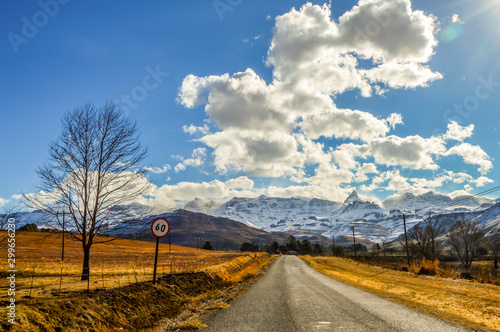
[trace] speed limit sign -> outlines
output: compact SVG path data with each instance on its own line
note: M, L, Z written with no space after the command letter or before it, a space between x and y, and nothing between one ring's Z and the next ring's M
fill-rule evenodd
M170 226L168 221L164 218L156 218L152 223L151 228L153 235L157 237L157 238L161 238L165 236L169 233L170 229Z
M156 273L158 257L159 243L159 239L165 236L169 233L170 229L170 225L166 218L157 218L151 223L151 228L153 235L157 237L156 244L155 260L154 265L153 280L153 284L157 283L156 282ZM170 239L169 241L169 252L170 250Z

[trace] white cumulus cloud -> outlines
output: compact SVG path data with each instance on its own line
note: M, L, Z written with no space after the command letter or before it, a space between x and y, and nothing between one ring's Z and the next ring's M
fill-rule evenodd
M145 167L145 171L146 170L153 173L158 174L166 173L170 168L171 170L171 166L167 164L166 164L161 167Z
M0 197L0 207L1 207L8 203L10 200L6 199Z
M204 162L206 157L206 148L196 148L192 153L191 158L184 159L182 156L176 156L183 161L177 164L174 168L174 171L177 173L185 170L187 166L196 167L202 166Z
M457 155L462 157L467 164L479 165L479 172L484 175L493 167L492 163L489 156L486 153L481 147L472 145L468 143L462 143L449 149L446 155Z
M447 132L441 137L445 140L451 140L462 141L472 136L474 129L474 124L470 124L469 126L465 127L461 126L455 121L451 121L447 126Z
M395 113L381 117L362 110L337 107L336 97L350 89L366 98L394 89L410 89L427 86L443 76L428 66L436 46L436 17L413 9L409 0L360 0L356 6L338 17L332 17L331 4L315 5L309 3L276 17L272 38L265 62L273 71L272 79L268 83L250 67L237 73L201 77L186 75L179 90L177 101L188 109L202 106L215 131L209 133L208 126L198 127L193 124L183 127L183 131L190 134L202 134L198 140L211 150L210 159L219 173L239 172L258 177L278 177L287 176L293 181L304 185L269 189L274 194L287 194L302 190L311 194L322 195L333 188L342 194L354 182L373 181L363 188L373 190L384 184L386 189L400 191L415 188L420 191L436 187L450 180L449 176L426 181L415 178L404 178L399 171L404 169L441 171L438 161L442 156L461 155L466 163L478 164L483 175L492 168L491 160L482 149L462 142L473 135L474 125L461 126L451 121L445 134L428 138L413 134L403 137L390 133L403 122L403 114ZM202 164L209 155L203 150L203 156L183 160L175 167L175 171ZM487 181L471 178L466 182L479 186ZM395 169L383 172L386 167Z
M208 125L207 124L203 124L203 126L195 126L194 124L190 124L189 126L184 125L182 128L183 132L192 135L199 133L205 135L209 133L210 129Z
M446 148L441 140L432 138L430 139L425 139L419 136L410 136L403 138L394 135L371 141L370 144L370 151L375 159L376 163L391 166L401 166L413 169L431 169L435 170L439 168L433 159L433 155L439 155L445 152Z

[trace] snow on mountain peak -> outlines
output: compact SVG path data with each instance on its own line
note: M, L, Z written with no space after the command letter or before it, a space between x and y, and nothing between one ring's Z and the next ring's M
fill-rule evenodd
M360 199L355 189L347 198L344 202L344 205L347 205L355 201L359 201Z
M389 210L398 209L406 211L418 211L423 212L424 210L443 211L460 207L466 207L470 208L478 206L486 200L480 197L475 197L471 195L463 195L452 198L448 196L433 191L429 191L425 193L417 195L408 192L399 195L395 195L387 198L383 203L384 208Z
M464 219L464 212L472 219L477 220L485 232L491 232L496 230L500 221L500 199L490 199L467 195L458 196L453 198L434 192L430 192L415 195L409 192L389 197L384 201L382 206L359 197L357 192L353 191L343 203L315 198L293 197L289 198L261 196L251 198L245 197L234 197L227 202L211 201L197 198L186 204L185 209L191 211L199 212L218 217L224 217L238 221L255 228L259 228L269 232L287 232L291 229L325 235L344 235L349 236L350 232L349 226L356 222L357 231L360 237L378 242L383 238L394 240L401 234L403 227L401 214L406 214L408 227L411 227L421 220L416 216L431 211L435 214L447 215L450 219L459 216ZM29 223L35 222L39 225L45 225L48 219L42 211L32 211L19 214L16 218L19 226ZM133 212L141 205L128 205L120 208ZM158 216L171 216L167 213Z

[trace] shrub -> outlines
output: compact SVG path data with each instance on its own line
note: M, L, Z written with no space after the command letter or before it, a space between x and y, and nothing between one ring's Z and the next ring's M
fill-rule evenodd
M32 223L33 224L27 224L19 228L18 231L23 231L38 232L39 230L36 224Z
M204 244L202 249L207 250L214 250L214 247L212 243L210 242L212 241L206 241L205 244Z
M454 267L449 263L444 263L446 264L441 264L441 268L439 270L439 276L445 278L456 278L458 275L458 273Z
M471 273L477 281L483 283L487 283L499 285L500 283L500 274L493 268L495 267L487 266L483 266L481 267L477 266L472 268Z
M424 258L422 261L420 268L418 272L418 275L429 275L433 276L437 275L438 271L439 260L437 258L433 261L428 261Z

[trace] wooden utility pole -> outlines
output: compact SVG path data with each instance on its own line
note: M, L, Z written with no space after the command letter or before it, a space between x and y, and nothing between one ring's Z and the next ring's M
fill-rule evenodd
M351 229L353 234L353 238L354 248L355 258L357 258L356 244L355 239L355 230L354 228L356 227L352 226L351 225Z
M406 249L407 257L408 268L409 266L410 268L410 259L409 250L408 241L407 232L405 216L403 213L404 230L405 234Z
M332 254L334 257L335 253L335 242L334 235L332 235Z
M63 211L63 219L62 226L63 224L62 237L62 253L61 260L64 261L64 249L65 233L65 211Z

